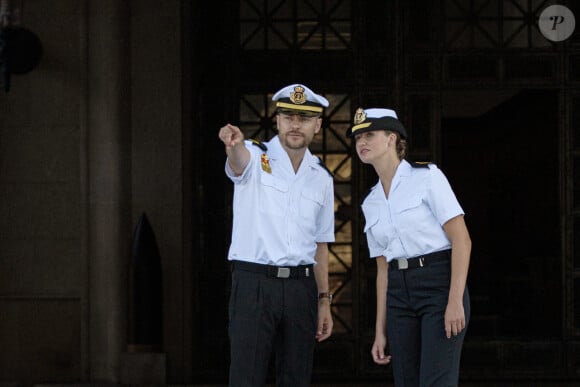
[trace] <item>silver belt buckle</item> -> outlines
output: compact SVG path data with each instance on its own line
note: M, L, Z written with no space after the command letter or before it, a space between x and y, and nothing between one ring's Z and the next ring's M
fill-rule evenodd
M408 269L408 260L404 258L402 259L397 259L398 265L398 269L400 270L404 270Z
M279 278L289 278L291 273L290 268L283 267L279 267L277 270L277 274L276 277Z

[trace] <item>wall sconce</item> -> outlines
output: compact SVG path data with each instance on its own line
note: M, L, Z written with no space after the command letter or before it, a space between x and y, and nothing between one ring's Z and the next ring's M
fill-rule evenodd
M5 92L10 91L10 78L11 74L24 74L33 70L39 63L42 56L42 46L40 40L34 33L27 29L17 25L14 20L16 13L11 5L10 0L0 0L0 71Z

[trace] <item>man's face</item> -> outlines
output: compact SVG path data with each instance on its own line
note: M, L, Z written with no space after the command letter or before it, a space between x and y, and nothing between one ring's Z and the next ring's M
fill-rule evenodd
M322 118L317 116L309 116L297 114L278 113L277 118L277 123L278 133L282 146L287 149L298 150L307 148L312 141L315 135L320 131L322 123Z

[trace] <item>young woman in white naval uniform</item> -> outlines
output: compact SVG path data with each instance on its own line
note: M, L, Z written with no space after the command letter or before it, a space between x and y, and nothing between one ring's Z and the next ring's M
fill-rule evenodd
M374 362L381 365L392 363L395 385L399 387L456 386L458 382L461 351L470 313L470 303L466 283L470 258L471 242L464 218L464 213L443 173L435 164L410 163L405 160L407 132L392 109L376 108L363 110L358 108L354 122L347 135L355 138L357 154L362 162L373 166L380 180L367 194L362 205L366 223L364 229L367 239L370 255L377 262L377 307L375 340L371 352Z

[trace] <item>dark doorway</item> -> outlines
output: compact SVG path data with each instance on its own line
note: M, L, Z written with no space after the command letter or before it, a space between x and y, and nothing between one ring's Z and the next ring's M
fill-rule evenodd
M473 242L472 261L468 282L472 297L472 320L469 337L474 338L533 338L537 340L561 337L563 316L562 295L562 266L559 211L558 95L556 91L526 90L517 92L444 93L442 129L442 166L466 213L466 220Z
M333 338L317 347L313 381L384 380L392 375L389 368L375 366L368 355L374 336L375 265L369 260L359 202L377 176L354 159L350 142L343 135L357 106L394 106L410 130L410 160L436 160L447 175L465 211L473 243L472 264L468 281L472 298L472 317L462 361L462 378L512 379L534 377L559 378L577 375L577 336L574 311L573 282L577 275L572 262L574 230L572 157L578 158L577 146L563 144L575 127L578 75L571 70L578 55L574 44L556 47L542 38L533 23L541 2L509 1L378 2L249 0L240 2L192 2L191 31L192 162L193 272L192 374L199 380L218 382L227 380L227 305L230 273L226 259L231 220L231 184L223 174L225 155L214 131L226 122L239 123L248 136L269 139L272 133L271 93L287 83L304 82L333 101L325 119L325 134L319 137L315 151L335 174L337 243L333 243L331 277L336 302L333 308L336 330ZM532 85L545 90L521 90Z

